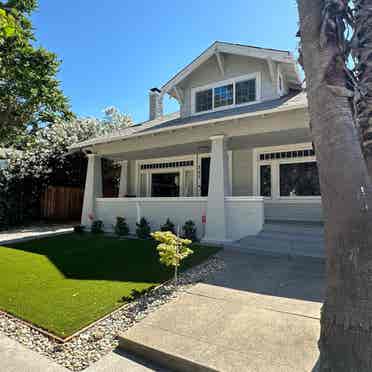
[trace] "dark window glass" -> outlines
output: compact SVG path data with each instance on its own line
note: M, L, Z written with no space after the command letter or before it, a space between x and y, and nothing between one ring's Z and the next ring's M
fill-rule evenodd
M236 104L241 104L254 101L256 100L256 80L254 79L249 79L251 80L243 81L236 83Z
M179 173L162 173L156 174L155 172L152 176L152 183L151 187L152 191L151 193L152 197L179 197Z
M212 89L207 89L209 90L201 91L196 93L196 112L200 112L205 111L212 110Z
M208 196L209 183L210 163L210 159L209 157L207 158L202 158L201 161L201 196Z
M232 84L224 86L215 88L214 91L214 107L217 108L222 106L231 105L233 104L233 84Z
M309 163L286 164L280 164L280 196L320 196L320 190L317 166L315 162L307 162Z
M271 195L271 166L269 165L261 165L260 168L260 195L263 196L270 197Z

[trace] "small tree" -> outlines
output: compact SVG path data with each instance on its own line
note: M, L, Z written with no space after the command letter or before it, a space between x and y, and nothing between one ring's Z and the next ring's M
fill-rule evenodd
M168 267L174 267L174 277L175 283L177 286L178 276L178 269L182 261L190 255L194 253L188 246L193 242L187 239L183 239L172 233L168 231L164 232L158 231L151 234L154 239L161 243L156 247L159 253L161 263Z

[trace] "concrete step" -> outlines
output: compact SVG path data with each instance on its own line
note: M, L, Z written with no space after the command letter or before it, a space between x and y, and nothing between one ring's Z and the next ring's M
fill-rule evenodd
M295 241L301 241L312 242L320 244L324 244L324 238L322 235L318 234L295 233L285 232L278 232L268 231L264 229L256 236L254 237L258 238L272 240Z
M194 341L187 337L171 334L165 330L153 327L149 327L145 324L140 327L134 327L122 334L118 335L119 345L119 349L142 359L148 362L151 362L175 372L187 372L191 371L200 372L217 372L217 370L208 365L204 364L203 357Z
M282 223L266 222L263 231L269 232L288 233L300 234L311 235L324 235L324 226L319 223L294 223L296 222L288 223Z
M241 239L238 243L243 245L247 245L267 247L273 247L284 248L286 247L295 249L300 246L304 248L316 248L323 249L324 245L324 242L320 240L308 239L303 239L299 238L295 239L270 236L271 237L258 235L259 236L251 236Z
M305 256L320 258L325 257L323 227L321 224L307 223L276 223L270 222L265 224L263 229L257 236L249 236L242 239L225 247L237 250L241 252L247 252L274 255Z

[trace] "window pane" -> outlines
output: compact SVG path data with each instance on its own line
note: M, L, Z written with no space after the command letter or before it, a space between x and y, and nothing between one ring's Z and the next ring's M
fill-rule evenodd
M320 190L317 166L315 162L307 162L309 163L286 164L280 164L280 196L320 196Z
M220 87L214 89L214 107L217 108L222 106L231 105L233 104L233 84L232 84Z
M152 192L151 193L152 197L178 197L180 188L179 185L179 173L152 173L152 183L151 188Z
M210 90L201 91L196 93L196 112L200 112L205 111L212 110L212 89L208 89Z
M194 176L193 176L194 174L192 170L186 170L184 174L184 196L189 197L193 196Z
M270 197L271 195L271 166L269 165L264 165L260 166L260 194L261 196Z
M236 104L240 104L255 101L256 99L256 79L252 79L244 81L243 81L236 83Z

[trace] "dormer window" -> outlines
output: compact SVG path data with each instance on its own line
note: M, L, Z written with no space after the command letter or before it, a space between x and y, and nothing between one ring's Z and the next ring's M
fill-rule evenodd
M206 86L192 89L193 111L195 113L202 113L224 109L231 108L231 107L256 103L260 100L260 94L259 85L260 87L259 73L256 73L229 80L219 82Z
M213 94L212 89L207 89L209 90L205 90L197 92L196 93L196 111L199 112L205 111L209 111L213 109Z

